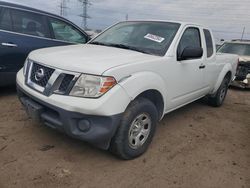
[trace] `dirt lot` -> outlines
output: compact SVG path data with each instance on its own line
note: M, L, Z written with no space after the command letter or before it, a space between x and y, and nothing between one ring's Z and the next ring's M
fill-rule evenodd
M195 102L166 116L160 123L152 144L147 153L141 157L132 161L122 161L114 157L107 152L99 150L85 143L70 138L49 128L35 123L29 119L17 99L14 89L10 88L0 88L0 188L11 187L89 187L171 187L200 188L206 187L245 188L250 187L250 91L231 89L223 107L219 108L212 108L201 102Z

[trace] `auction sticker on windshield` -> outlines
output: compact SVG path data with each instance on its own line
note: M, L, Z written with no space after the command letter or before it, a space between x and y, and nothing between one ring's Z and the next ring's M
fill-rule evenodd
M148 33L148 34L144 36L144 38L154 41L160 43L164 41L165 39L165 38L155 35Z

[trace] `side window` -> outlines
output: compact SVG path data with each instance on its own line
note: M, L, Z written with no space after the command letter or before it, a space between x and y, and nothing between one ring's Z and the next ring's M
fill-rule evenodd
M206 42L207 52L207 57L211 57L213 54L213 43L210 31L206 29L204 29L204 33Z
M0 11L1 9L0 14L0 29L5 30L12 31L11 18L10 11L11 10L6 8L6 9L1 8Z
M13 30L16 32L30 35L42 37L49 37L48 27L47 26L44 16L37 14L29 12L22 11L13 9L11 12L12 16L13 24Z
M186 47L201 47L201 42L200 33L199 29L194 27L189 27L191 28L187 28L183 34L178 46L178 50L177 51L178 55L182 55L181 54Z
M49 18L49 21L51 25L54 34L54 38L56 39L65 41L75 43L86 43L87 41L87 37L79 31L76 28L69 24L60 20L52 18Z

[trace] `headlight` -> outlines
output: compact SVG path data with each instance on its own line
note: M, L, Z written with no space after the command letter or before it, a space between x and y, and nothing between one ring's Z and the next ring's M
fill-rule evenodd
M85 97L88 98L96 98L101 96L113 87L117 83L115 79L112 77L106 77L90 75L82 74L84 75L81 75L75 84L70 93L71 96Z
M23 75L25 76L27 71L28 63L29 59L27 58L24 63L23 70Z

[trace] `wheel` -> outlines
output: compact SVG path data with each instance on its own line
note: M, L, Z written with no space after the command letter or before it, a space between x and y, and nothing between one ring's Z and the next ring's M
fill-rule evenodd
M222 82L219 88L216 93L213 97L208 97L208 102L211 106L218 107L222 105L225 99L228 89L229 83L230 81L228 77L225 77Z
M144 153L147 149L151 142L156 129L156 125L158 118L158 114L157 110L155 106L152 102L147 99L143 98L139 98L131 102L131 103L126 110L122 118L121 123L116 133L111 142L110 149L112 153L121 158L127 160L135 158L139 156Z

